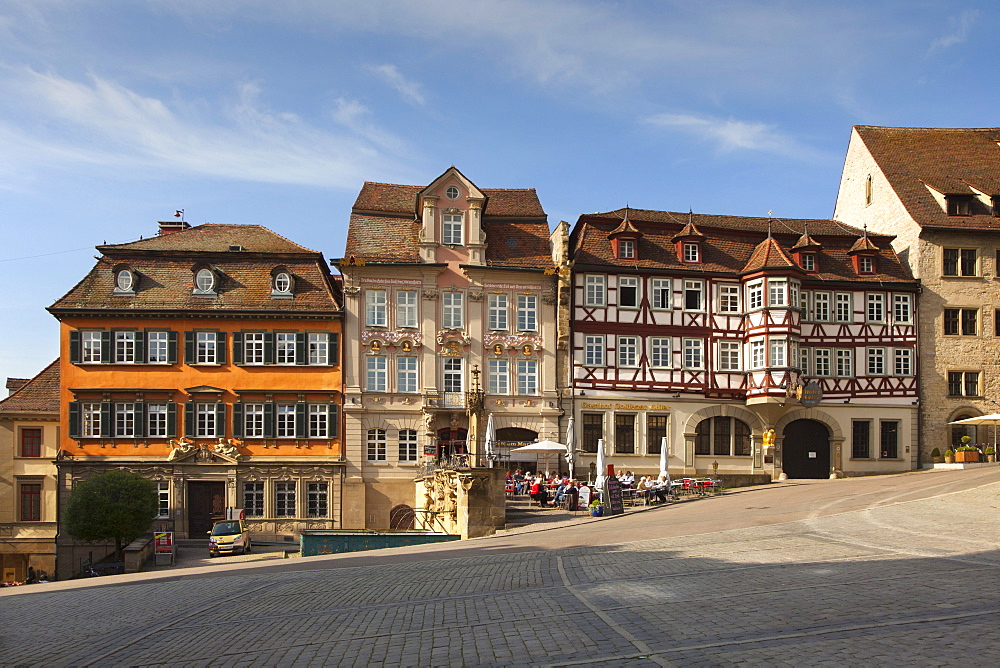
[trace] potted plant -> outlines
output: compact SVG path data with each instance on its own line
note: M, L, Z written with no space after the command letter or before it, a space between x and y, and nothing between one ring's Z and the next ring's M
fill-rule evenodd
M994 446L986 446L984 453L986 456L988 462L993 463L996 461L996 452Z
M955 462L955 454L953 450L947 449L944 454L945 463L952 464Z
M971 445L962 445L956 449L955 456L955 461L960 463L963 462L970 463L979 461L979 453L977 448Z
M941 452L939 448L935 447L931 452L932 463L942 463L943 460Z
M589 509L592 517L599 517L603 516L603 505L600 499L595 499L589 503Z

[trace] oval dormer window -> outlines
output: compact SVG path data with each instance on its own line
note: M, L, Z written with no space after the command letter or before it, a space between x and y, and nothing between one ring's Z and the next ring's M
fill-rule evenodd
M115 283L117 292L132 292L134 287L135 281L134 274L129 270L125 269L119 271L116 276Z
M291 279L289 274L285 272L278 272L274 278L274 289L276 293L287 294L291 292Z
M458 198L460 194L459 189L455 186L449 186L446 190L446 195L448 199L454 200Z
M215 287L216 278L213 272L206 268L202 268L196 273L195 282L197 292L208 293L213 292Z

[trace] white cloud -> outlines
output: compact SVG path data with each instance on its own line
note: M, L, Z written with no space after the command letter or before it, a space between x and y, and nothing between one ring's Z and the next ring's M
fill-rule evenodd
M413 104L420 106L424 106L426 102L419 83L409 81L400 73L395 65L387 64L382 65L370 65L368 69L396 90L404 99Z
M644 122L658 127L676 130L714 144L720 152L751 151L772 153L788 157L810 158L815 155L815 150L804 145L789 136L784 135L774 126L759 122L750 122L732 119L722 119L685 114L674 114L664 113L647 117Z
M971 28L979 14L978 10L963 10L958 17L949 17L948 22L950 29L948 33L940 37L933 40L929 49L928 54L932 54L936 52L967 41L969 34Z
M0 136L4 141L8 172L43 165L73 169L85 164L94 167L165 170L178 174L199 174L238 180L352 188L372 171L398 172L395 157L383 148L402 153L405 147L401 141L360 119L364 111L339 102L334 115L347 131L337 134L308 125L296 114L269 110L260 102L261 90L256 84L243 84L233 102L204 104L179 99L173 108L160 99L144 96L114 82L93 75L85 83L25 68L0 80L0 93L19 103L24 116L0 121ZM192 111L202 108L216 109L218 117L205 118Z

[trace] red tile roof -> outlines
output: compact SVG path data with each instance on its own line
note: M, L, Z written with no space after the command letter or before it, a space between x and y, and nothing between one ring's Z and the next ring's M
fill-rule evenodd
M88 275L49 308L54 313L64 310L117 310L138 312L183 310L190 312L260 311L279 312L331 312L341 308L323 255L295 244L263 227L255 225L204 225L187 230L136 242L98 247L103 254ZM203 297L193 295L194 270L200 265L211 266L221 277L217 296ZM286 267L294 279L294 298L272 297L272 270L279 266ZM114 269L120 265L129 266L139 275L134 295L115 294ZM229 250L232 245L244 250Z
M768 268L785 268L798 266L789 257L773 237L768 236L765 240L761 241L754 250L742 271L747 272L756 271Z
M60 409L60 367L58 357L36 376L28 381L12 394L0 402L0 413L50 413L58 416Z
M928 190L928 186L945 195L973 195L976 190L990 196L1000 196L1000 128L958 129L855 126L855 130L877 163L913 220L922 226L977 230L1000 230L1000 220L984 207L970 216L949 216Z
M352 208L355 213L369 212L407 214L415 217L417 196L426 186L419 186L365 182ZM508 217L542 217L546 215L541 205L534 188L520 189L494 189L482 188L482 192L487 196L487 203L483 212L483 216Z
M607 234L621 223L624 210L580 216L573 233L571 245L576 267L601 266L738 275L744 273L772 229L774 249L766 245L767 254L757 262L783 262L770 253L775 249L782 251L787 259L790 250L808 228L809 234L823 245L817 256L817 272L807 274L807 280L913 282L912 276L889 245L893 237L868 233L868 239L879 248L878 274L859 277L848 255L850 248L863 235L863 231L832 220L800 219L777 219L668 212L630 209L628 218L643 235L637 245L637 259L621 260L614 256ZM702 243L702 263L694 265L679 261L672 239L689 224L689 220L704 236Z

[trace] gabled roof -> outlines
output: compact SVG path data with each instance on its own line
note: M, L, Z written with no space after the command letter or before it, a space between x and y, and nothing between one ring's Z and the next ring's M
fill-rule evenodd
M743 273L770 268L799 268L788 256L773 237L769 235L766 239L760 242L754 250L743 269Z
M852 255L856 253L867 252L873 252L877 253L879 249L868 237L866 233L863 236L857 239L850 249L848 253Z
M693 222L688 222L681 231L674 235L671 240L676 241L689 238L704 238L704 234L700 232ZM689 214L689 216L693 214Z
M626 213L626 217L622 221L620 225L607 236L611 237L621 235L633 236L641 234L639 232L628 218Z
M622 220L622 210L580 216L571 236L573 260L578 270L623 267L631 269L738 276L746 272L752 260L765 266L789 266L788 252L808 228L810 236L822 245L817 254L817 272L806 274L806 280L912 282L913 278L890 246L893 236L868 233L868 239L878 248L877 274L859 277L847 252L865 232L834 220L810 219L775 219L630 209L629 218L641 235L636 259L618 259L607 236ZM678 258L673 239L689 225L693 225L702 235L702 262L696 265L684 263ZM766 243L770 227L773 246Z
M419 238L421 223L416 210L419 195L428 187L365 182L355 202L350 219L344 257L355 256L369 262L402 263L420 263ZM549 247L549 227L535 189L483 189L486 200L482 213L482 227L486 237L486 264L490 266L533 267L549 267L552 263Z
M819 250L822 246L809 235L808 228L807 226L804 230L802 235L792 247L792 250L804 250L808 249L813 250Z
M968 216L948 216L934 196L928 191L928 187L943 195L972 195L979 192L989 196L1000 196L1000 128L957 129L854 126L856 131L911 217L918 225L959 229L1000 229L1000 220L986 211Z
M50 413L58 416L60 409L60 367L58 358L38 374L24 384L12 394L0 402L0 413L6 414L15 413Z
M181 310L192 312L256 311L283 312L330 312L340 310L340 304L327 264L321 253L305 248L259 225L202 225L185 230L125 244L99 246L102 255L87 276L49 308L52 313L68 310L84 310L148 312ZM200 297L193 294L193 274L197 266L210 266L220 278L218 296ZM294 277L294 291L291 299L272 296L272 271L277 266L284 266ZM124 265L136 272L138 279L134 295L115 294L115 269Z

